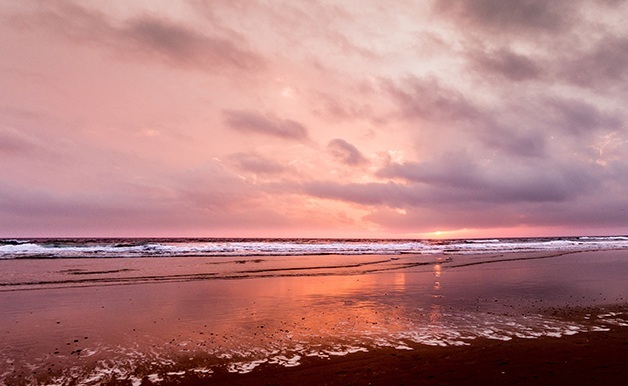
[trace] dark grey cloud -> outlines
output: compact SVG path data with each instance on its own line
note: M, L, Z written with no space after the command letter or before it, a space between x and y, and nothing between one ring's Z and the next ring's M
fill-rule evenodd
M526 96L515 96L492 109L484 110L473 123L475 136L481 143L489 148L512 157L537 158L547 158L552 156L550 147L551 143L558 141L571 148L572 153L583 153L598 134L616 130L623 127L623 120L618 113L608 111L594 104L586 98L578 98L537 95L532 99ZM563 154L559 156L569 158L570 154Z
M238 153L230 155L229 160L232 162L240 169L259 174L279 174L284 172L288 169L286 165L253 153Z
M575 202L561 203L550 206L536 206L527 208L526 212L529 222L537 225L562 226L569 225L579 227L585 229L599 229L604 231L604 228L619 227L625 229L626 224L628 224L628 206L625 201L614 197L604 196L597 200L584 200Z
M103 12L69 1L43 2L34 13L13 15L10 20L15 27L25 29L42 30L46 33L62 36L74 42L101 46L110 50L118 57L130 60L147 59L160 60L170 65L187 67L205 71L212 71L233 69L237 70L256 71L265 67L265 61L263 57L248 47L244 38L237 36L231 31L225 31L216 26L210 26L209 31L201 32L187 26L166 18L159 18L149 15L139 15L121 22L113 20Z
M399 182L363 183L342 183L327 181L311 182L303 186L304 192L317 197L369 206L372 210L368 219L390 229L402 229L415 231L432 231L439 228L454 229L472 227L535 226L569 226L573 228L592 229L601 226L621 226L628 221L625 200L618 200L618 191L628 188L628 181L615 181L611 176L604 176L603 168L583 163L565 164L558 161L533 163L529 165L511 164L479 165L463 155L459 161L454 158L442 162L390 164L377 174L382 178L389 178ZM617 176L621 175L621 169L611 172ZM395 208L404 208L403 214L396 212Z
M239 47L236 42L220 37L204 35L189 28L170 21L145 16L130 21L122 28L118 32L121 37L128 42L131 49L156 55L167 61L177 64L189 65L201 68L220 68L224 67L248 70L260 69L263 65L263 61L260 56L243 47Z
M459 22L482 29L494 31L536 32L557 33L571 26L577 10L575 6L578 1L570 0L557 0L553 1L537 0L449 0L449 1L435 1L435 9L439 14L453 18Z
M477 135L482 144L493 150L509 156L513 158L517 157L530 158L543 158L547 156L547 133L541 132L529 121L521 124L513 123L503 123L497 122L490 126L478 131Z
M513 87L505 82L543 81L546 87L560 84L591 89L608 94L608 89L618 89L624 93L628 72L628 39L625 33L605 19L592 19L585 12L586 1L540 1L534 0L520 1L472 0L437 2L436 8L441 16L451 19L457 28L465 28L464 43L469 67L479 78L495 87ZM613 10L618 4L599 2L599 7L606 12L624 12L624 9ZM518 41L523 43L526 51L516 51ZM504 82L493 79L496 75L502 77Z
M410 162L401 164L393 163L380 170L377 175L384 178L398 178L413 183L416 191L422 190L422 195L427 192L437 202L452 199L468 202L484 202L504 204L526 202L558 202L570 200L579 195L591 192L595 187L595 178L588 168L582 170L583 164L576 167L543 161L529 162L525 164L518 164L504 158L497 163L481 165L469 156L462 154L450 154L437 160L420 163ZM413 205L413 201L397 203L398 206Z
M546 153L546 144L547 130L541 131L538 127L551 128L551 124L545 124L550 115L540 103L522 100L528 96L515 93L491 107L481 106L458 90L441 85L437 80L412 77L406 77L400 83L387 82L385 88L397 108L398 115L404 122L418 126L417 135L417 142L433 142L432 152L442 146L446 148L447 144L434 142L437 136L449 132L459 136L465 136L466 140L461 142L460 137L452 142L455 147L463 143L462 148L481 147L480 151L498 151L514 157L544 157Z
M469 59L472 65L479 71L482 76L487 76L496 75L501 76L508 80L517 82L522 81L540 79L544 74L544 70L542 65L529 57L521 54L516 53L507 48L501 48L497 50L486 52L486 51L471 53Z
M578 50L563 58L562 66L557 66L556 73L562 79L580 86L591 88L600 88L604 89L617 86L622 87L626 82L628 75L628 37L624 36L616 36L608 34L596 42L592 48L584 50Z
M592 134L602 129L614 130L623 125L621 118L618 115L609 113L601 110L594 105L585 100L581 100L572 98L548 98L543 105L549 114L551 123L570 134L579 136Z
M511 59L513 68L490 69L477 67L486 74L499 73L499 78L487 84L493 95L501 95L491 105L483 104L470 92L466 94L446 85L438 79L407 76L397 81L383 81L383 88L395 106L395 116L404 126L411 127L415 135L418 161L390 162L376 173L375 177L389 181L362 184L319 181L303 185L304 192L317 197L368 206L371 210L368 219L390 229L412 230L455 229L470 227L541 226L566 226L585 229L607 226L617 227L628 219L617 199L628 186L627 170L621 150L625 139L624 119L621 111L615 111L602 100L583 93L571 95L554 91L551 86L539 88L537 83L518 82L522 88L513 87L513 81L551 77L528 57L510 57L514 52L497 50L505 64ZM611 144L601 150L595 147L605 141ZM523 67L517 68L518 59Z
M271 115L263 115L254 111L244 110L223 110L225 122L229 127L237 131L255 133L290 140L304 141L308 138L307 129L301 123L288 119L281 119Z
M342 139L332 139L328 144L328 149L331 154L338 160L343 163L352 166L359 166L363 165L368 164L369 161L363 155L355 146Z
M422 163L415 162L397 163L392 163L379 170L376 174L378 177L385 178L401 179L412 182L441 187L448 188L452 187L457 188L471 187L479 183L478 178L479 173L477 165L470 160L468 156L451 153L446 153L435 160L429 160Z
M578 96L561 95L553 92L551 88L539 88L535 86L516 88L507 80L490 84L490 90L503 96L489 105L479 103L472 94L467 95L453 88L445 86L435 79L408 76L397 82L384 81L384 89L396 107L396 115L404 124L416 127L416 144L427 143L421 147L433 154L449 146L443 140L451 140L451 144L475 153L496 151L511 158L548 158L551 141L560 142L567 146L572 146L571 152L583 154L597 136L604 132L625 131L625 120L621 111L612 110L602 102L585 94Z
M408 76L396 83L390 81L384 82L384 89L398 106L402 115L407 118L418 118L435 121L446 121L451 122L476 118L478 114L478 109L474 104L459 91L444 86L435 78L421 78L413 76Z

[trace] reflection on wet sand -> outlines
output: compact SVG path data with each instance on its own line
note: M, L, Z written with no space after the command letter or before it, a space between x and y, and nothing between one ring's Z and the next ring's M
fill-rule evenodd
M440 282L441 272L441 265L436 263L433 267L434 271L433 275L435 279L433 287L432 298L437 299L442 298L442 295L440 294L441 286ZM429 318L430 324L437 328L439 322L442 317L442 306L435 301L430 308Z
M0 350L0 379L6 383L97 383L109 377L132 380L155 379L182 371L208 375L220 368L236 372L247 372L264 363L295 367L306 357L326 358L379 347L409 349L411 344L440 345L466 345L479 337L507 340L516 337L560 336L603 327L603 322L624 323L625 315L618 314L576 323L546 316L539 305L564 305L584 293L597 295L581 300L581 304L598 304L604 299L618 301L626 292L626 263L614 254L600 253L580 261L564 257L553 259L513 259L490 265L485 263L454 267L450 260L433 260L429 265L412 256L397 260L368 257L368 261L386 261L387 267L403 265L402 269L386 270L375 273L355 273L355 269L364 269L356 257L345 274L326 274L318 268L315 275L279 276L230 280L201 280L143 284L7 291L0 293L0 307L3 311L0 328L5 344ZM153 261L146 259L113 275L154 271ZM337 257L325 256L318 260L309 258L301 263L313 267L338 265ZM176 274L190 273L203 261L193 260L174 269ZM100 261L91 271L112 271L111 267ZM53 272L77 268L67 261L49 264L64 264ZM171 267L164 276L173 276Z

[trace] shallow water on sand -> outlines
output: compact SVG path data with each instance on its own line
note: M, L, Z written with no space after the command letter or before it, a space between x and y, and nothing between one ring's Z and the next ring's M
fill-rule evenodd
M628 265L627 251L602 251L598 252L513 254L486 256L303 256L225 259L190 258L45 260L5 260L0 291L0 334L4 343L0 351L0 382L31 384L97 384L109 379L125 379L136 383L190 376L209 377L218 369L245 373L266 362L294 367L310 356L326 358L379 347L410 349L412 344L439 345L466 345L478 338L503 339L560 336L605 329L612 325L628 325L628 315L620 312L589 315L575 321L550 316L553 308L626 304Z

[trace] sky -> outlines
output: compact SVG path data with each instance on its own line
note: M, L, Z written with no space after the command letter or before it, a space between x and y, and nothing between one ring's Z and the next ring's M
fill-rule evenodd
M4 0L0 2L0 237L154 236L193 237L377 237L381 238L482 237L628 234L628 26L628 0L538 0L343 0L257 0L108 0Z

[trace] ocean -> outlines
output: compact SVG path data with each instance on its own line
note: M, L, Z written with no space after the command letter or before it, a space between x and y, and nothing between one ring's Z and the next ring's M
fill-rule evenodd
M0 384L100 384L114 381L143 384L210 378L217 372L248 373L261 366L297 366L309 358L327 359L385 348L411 350L417 346L465 346L483 339L495 340L530 339L607 331L612 326L628 326L628 236L598 237L520 238L445 240L251 239L10 239L0 240L0 325ZM557 315L555 310L594 308L577 319Z
M51 239L0 239L0 259L49 258L179 257L200 256L212 257L237 256L310 255L336 254L340 255L387 254L477 254L509 252L572 251L628 248L628 236L605 236L599 237L510 238L494 239L409 240L405 239L394 240L384 239L244 239L222 238L95 238Z

